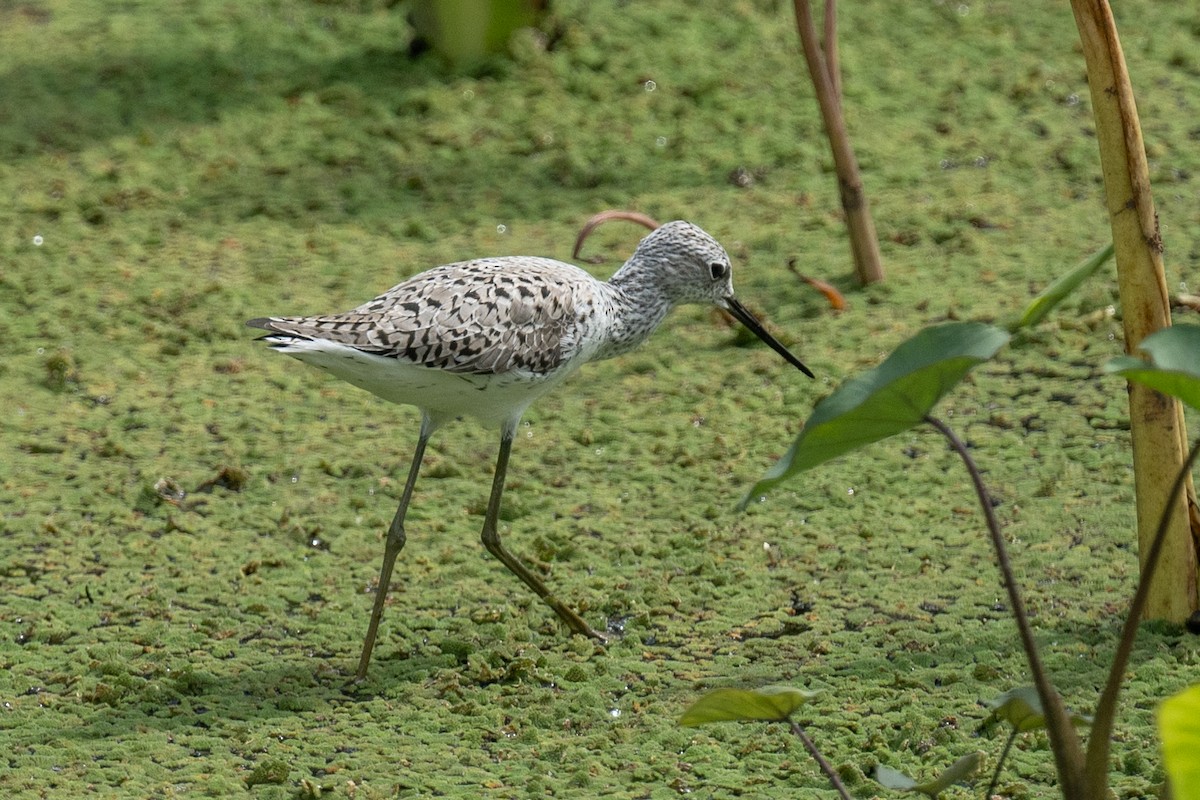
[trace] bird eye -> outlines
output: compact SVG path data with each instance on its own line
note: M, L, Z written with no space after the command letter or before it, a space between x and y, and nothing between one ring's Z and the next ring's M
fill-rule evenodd
M727 276L729 270L728 265L720 262L713 262L709 265L712 280L719 280Z

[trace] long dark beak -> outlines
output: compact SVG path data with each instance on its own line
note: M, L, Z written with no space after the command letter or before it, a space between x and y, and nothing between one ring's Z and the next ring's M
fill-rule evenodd
M791 364L811 378L815 377L811 371L794 355L782 344L772 336L754 316L734 297L724 298L725 308L731 315Z

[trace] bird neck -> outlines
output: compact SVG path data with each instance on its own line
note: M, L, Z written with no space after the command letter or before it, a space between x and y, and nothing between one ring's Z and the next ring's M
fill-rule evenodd
M609 358L632 350L649 338L676 304L660 284L648 279L644 270L630 269L630 264L625 264L606 285L605 299L608 323L604 342L596 358Z

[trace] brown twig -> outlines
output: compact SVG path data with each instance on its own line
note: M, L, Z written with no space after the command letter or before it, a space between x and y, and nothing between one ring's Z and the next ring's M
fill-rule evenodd
M795 267L795 258L788 260L787 265L788 269L801 280L818 290L827 300L834 311L840 312L848 309L848 304L841 292L831 284L823 280L802 273Z
M600 225L611 220L622 220L635 222L653 230L659 227L659 223L648 215L639 212L619 210L607 210L594 215L585 223L577 237L572 252L572 258L578 258L585 240Z

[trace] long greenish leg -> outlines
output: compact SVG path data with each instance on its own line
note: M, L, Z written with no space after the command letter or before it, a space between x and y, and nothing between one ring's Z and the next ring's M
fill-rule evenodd
M397 511L389 528L385 544L385 551L373 607L356 674L355 681L361 681L365 679L383 612L390 584L394 563L405 543L404 519L414 488L427 443L434 426L423 416L419 437Z
M502 433L491 493L488 504L481 538L487 550L516 575L543 600L574 633L592 638L601 642L608 641L605 636L592 628L572 609L552 594L539 577L534 574L515 556L504 547L500 538L497 524L509 458L513 440L515 425L506 425Z

